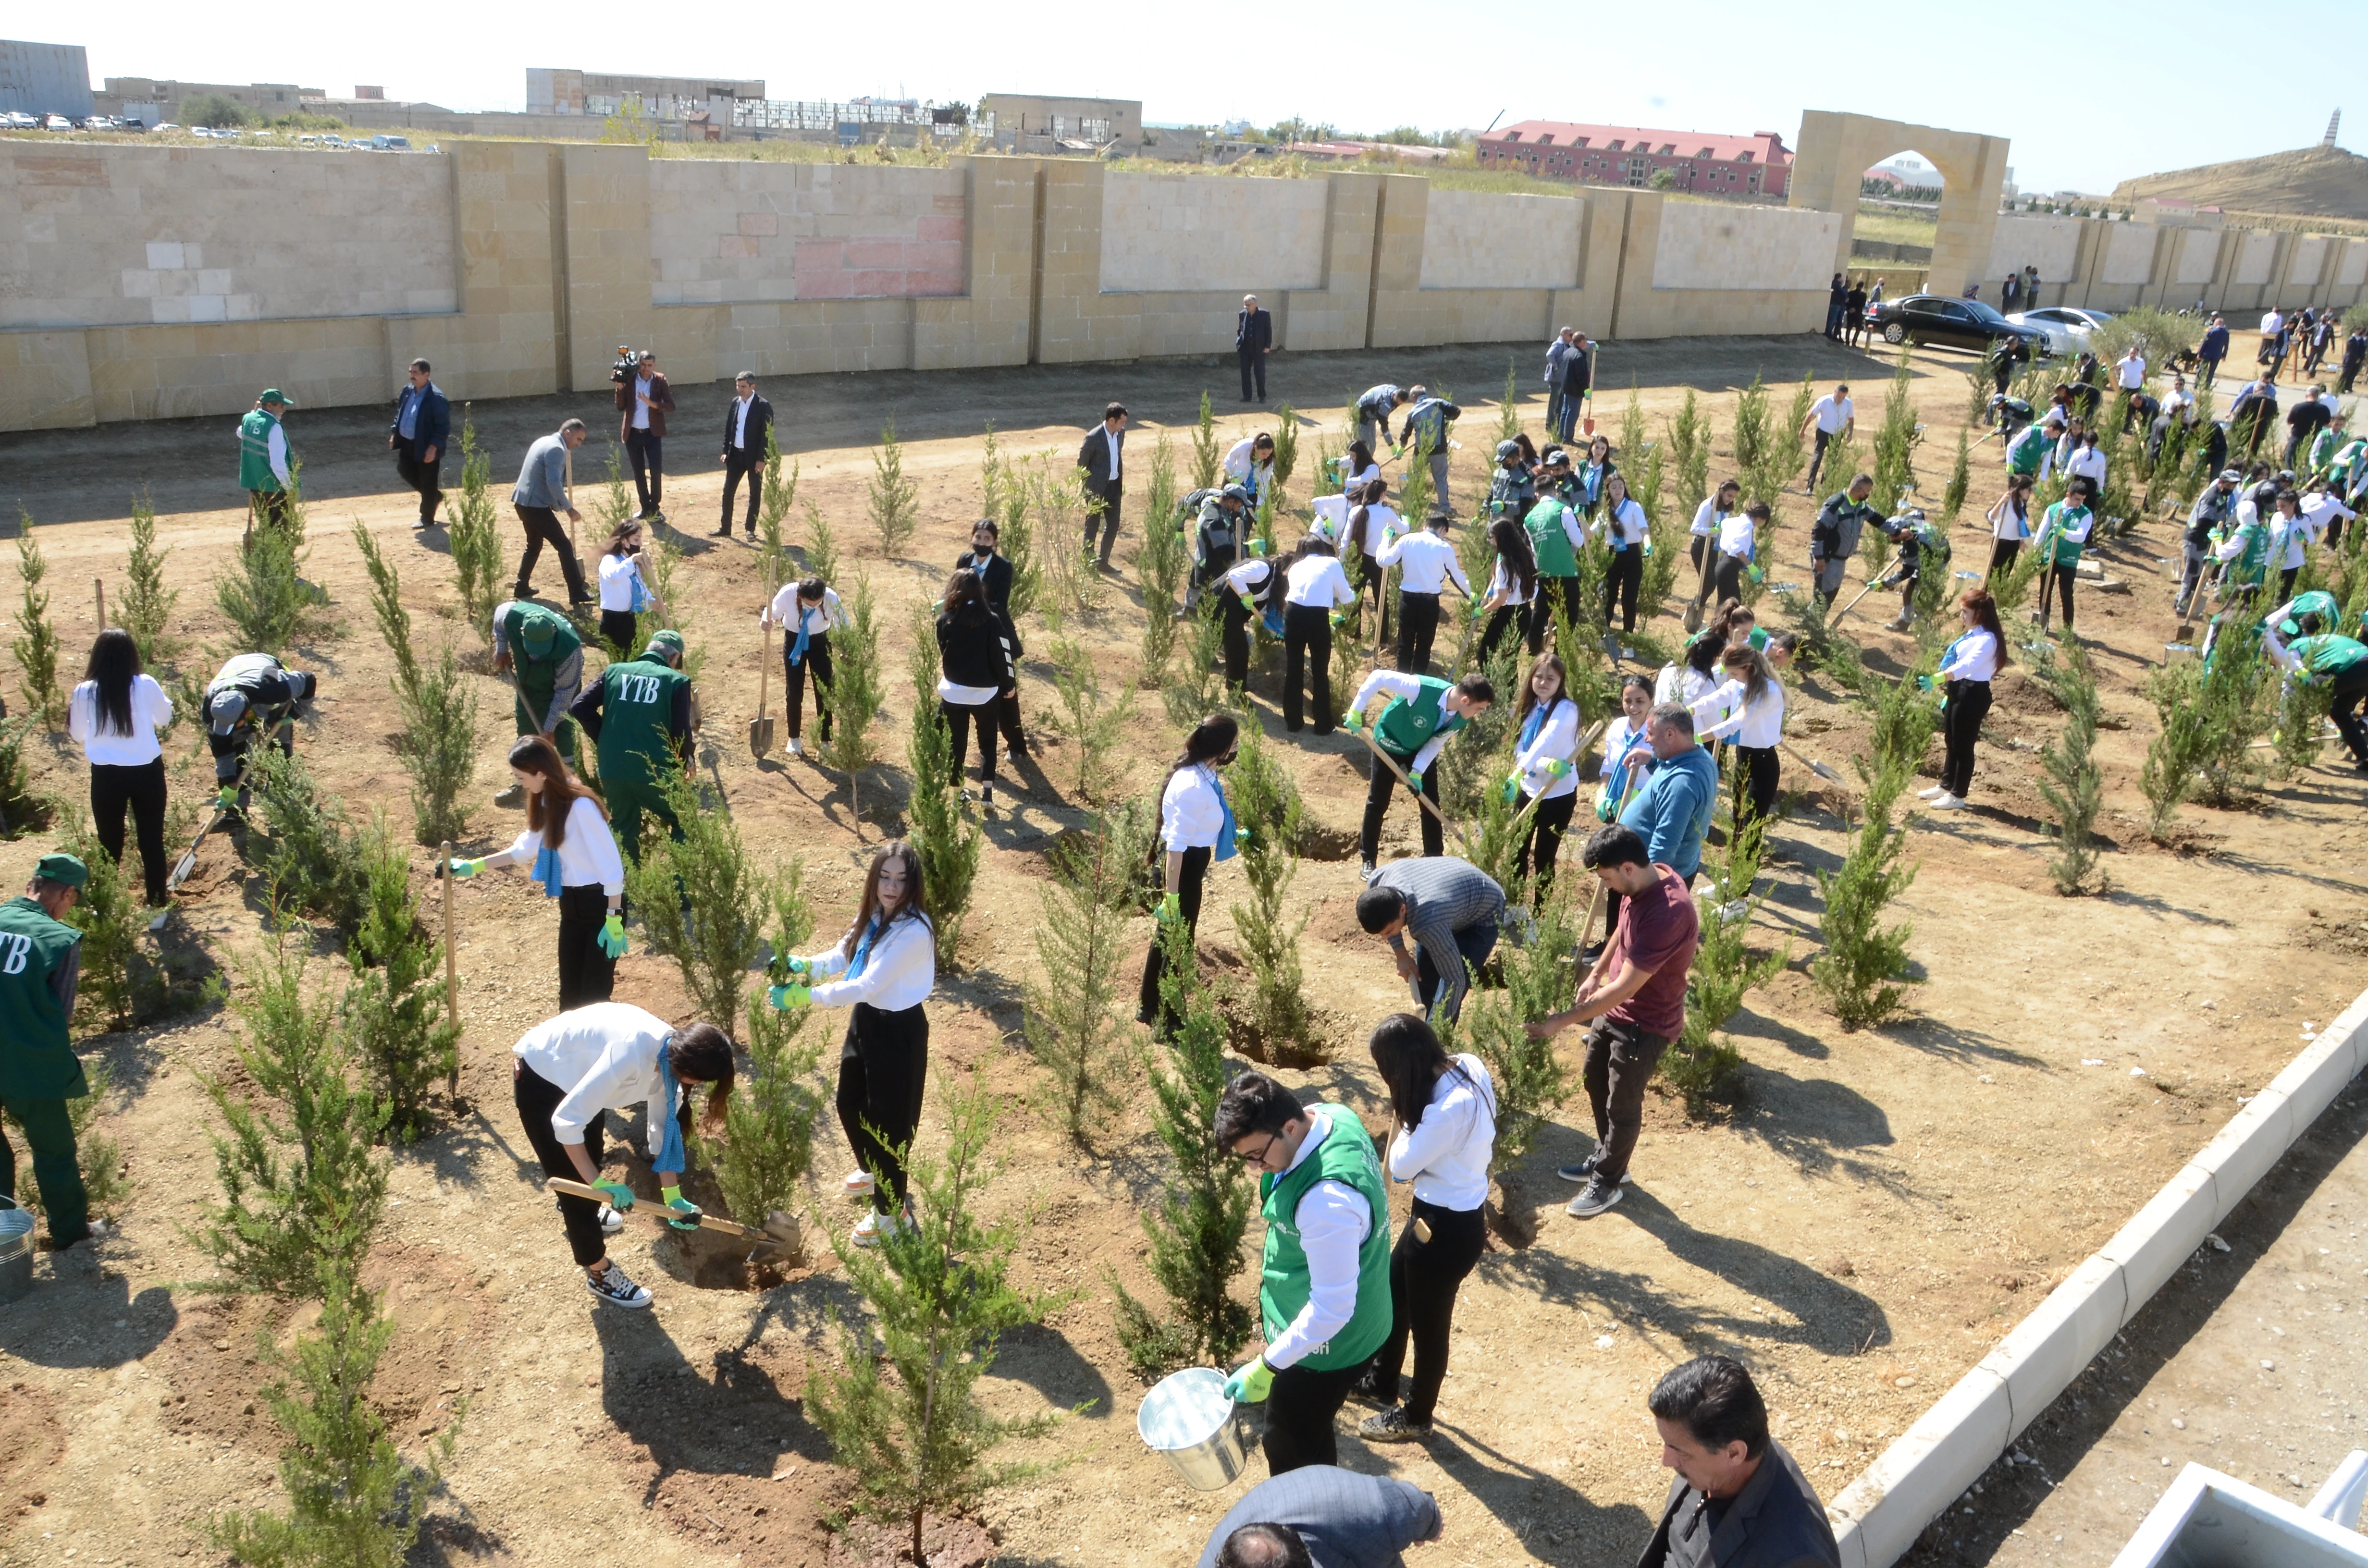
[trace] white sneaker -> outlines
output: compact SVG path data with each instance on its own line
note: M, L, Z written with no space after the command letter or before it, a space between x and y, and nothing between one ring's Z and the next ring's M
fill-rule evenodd
M875 1190L875 1181L872 1174L868 1171L860 1170L848 1174L842 1179L842 1191L844 1196L850 1199L867 1199L872 1196Z
M870 1248L878 1246L882 1227L882 1218L876 1210L870 1210L853 1226L850 1235L851 1243L860 1247Z
M632 1309L647 1309L652 1303L652 1297L646 1289L631 1280L620 1267L611 1262L602 1275L586 1277L586 1287L603 1304Z
M1939 811L1952 811L1967 809L1969 802L1963 799L1944 793L1932 801L1932 809Z
M609 1205L605 1203L600 1206L597 1217L603 1235L613 1235L620 1233L625 1226L620 1212Z
M1944 793L1943 789L1938 785L1921 790L1918 792L1918 798L1929 801L1937 799Z
M800 756L803 755L801 739L793 736L787 740L785 750L786 755L792 756Z

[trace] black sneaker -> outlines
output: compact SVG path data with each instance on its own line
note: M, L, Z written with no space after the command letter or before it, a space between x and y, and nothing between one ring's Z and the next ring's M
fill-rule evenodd
M1358 1429L1359 1436L1370 1443L1396 1443L1416 1441L1429 1437L1433 1426L1428 1421L1417 1421L1407 1416L1402 1406L1394 1405L1361 1421Z
M646 1309L652 1305L652 1297L646 1290L630 1279L620 1267L611 1262L601 1275L586 1277L586 1287L603 1304L632 1309Z
M1582 1184L1590 1182L1597 1165L1602 1156L1602 1150L1599 1148L1578 1163L1558 1166L1557 1176L1565 1181Z
M1370 1369L1352 1383L1349 1397L1361 1403L1385 1407L1394 1407L1398 1403L1399 1391L1395 1378L1385 1383L1377 1373Z
M1596 1217L1617 1204L1624 1194L1621 1186L1598 1180L1591 1180L1587 1187L1566 1206L1565 1212L1573 1218L1587 1219Z

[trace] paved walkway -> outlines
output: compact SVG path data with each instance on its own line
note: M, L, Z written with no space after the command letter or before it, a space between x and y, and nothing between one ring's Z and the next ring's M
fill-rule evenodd
M1913 1568L1975 1563L2058 1568L2109 1563L2185 1463L2194 1461L2304 1504L2350 1450L2368 1447L2368 1077L2350 1086L2218 1231L2229 1250L2205 1245L1998 1464L1901 1561Z

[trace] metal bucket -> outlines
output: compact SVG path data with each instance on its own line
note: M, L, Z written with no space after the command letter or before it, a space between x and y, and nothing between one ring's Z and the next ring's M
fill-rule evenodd
M2180 662L2194 658L2196 651L2195 646L2192 642L2171 642L2165 645L2164 664Z
M1147 1447L1166 1457L1189 1486L1198 1491L1218 1491L1231 1484L1243 1470L1245 1458L1234 1402L1225 1394L1224 1376L1212 1369L1195 1368L1171 1374L1144 1397L1138 1413L1138 1435Z
M34 1215L5 1199L0 1200L7 1206L0 1210L0 1304L15 1301L29 1292L33 1285L34 1235Z

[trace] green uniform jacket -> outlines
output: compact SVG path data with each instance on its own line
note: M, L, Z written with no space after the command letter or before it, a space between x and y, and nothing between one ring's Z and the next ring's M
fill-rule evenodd
M673 776L680 768L676 742L689 735L690 682L685 675L653 658L609 665L598 684L573 710L598 744L601 777L607 781L648 784Z
M2368 645L2349 637L2333 634L2320 634L2298 638L2286 644L2288 651L2301 659L2303 667L2310 676L2324 679L2341 673L2368 659Z
M1360 1248L1357 1300L1350 1319L1326 1342L1294 1364L1316 1372L1354 1368L1373 1355L1389 1333L1392 1317L1389 1265L1391 1243L1388 1202L1378 1155L1360 1119L1344 1107L1324 1104L1309 1110L1328 1117L1329 1130L1323 1143L1291 1172L1261 1176L1262 1215L1267 1224L1259 1302L1265 1338L1270 1346L1306 1307L1312 1291L1309 1266L1294 1221L1300 1202L1317 1182L1332 1179L1356 1191L1368 1203L1371 1219L1368 1233Z
M2048 564L2062 567L2077 566L2085 552L2086 539L2074 539L2067 536L2067 530L2078 527L2080 521L2093 517L2092 511L2061 500L2050 506L2043 521L2041 532L2046 535Z
M1436 735L1443 735L1463 726L1463 717L1444 712L1443 699L1452 688L1450 682L1437 677L1417 676L1423 691L1419 699L1392 698L1373 724L1373 736L1384 750L1402 762L1414 756Z
M2270 539L2270 528L2258 519L2239 526L2233 539L2242 544L2239 552L2229 560L2226 579L2232 585L2260 585L2265 582Z
M68 960L83 934L54 919L31 897L20 897L0 905L0 1098L54 1099L79 1097L89 1093L83 1067L71 1046L69 1008L55 993L53 980L60 964Z
M269 462L268 442L270 431L279 422L265 409L257 408L246 413L240 424L241 488L269 493L283 491L284 487Z
M581 637L568 619L541 606L512 600L496 619L504 651L512 658L518 691L527 718L533 720L538 729L554 729L578 694L574 680L564 692L559 689L562 670L574 659L580 673ZM547 622L554 629L551 651L541 655L529 654L525 646L522 630L532 621Z
M2009 446L2007 452L2008 464L2010 472L2034 475L2038 472L2044 454L2052 443L2040 425L2034 424L2024 428Z
M1554 577L1576 577L1578 574L1578 563L1563 525L1567 508L1562 500L1550 494L1541 496L1522 521L1531 541L1540 575Z

